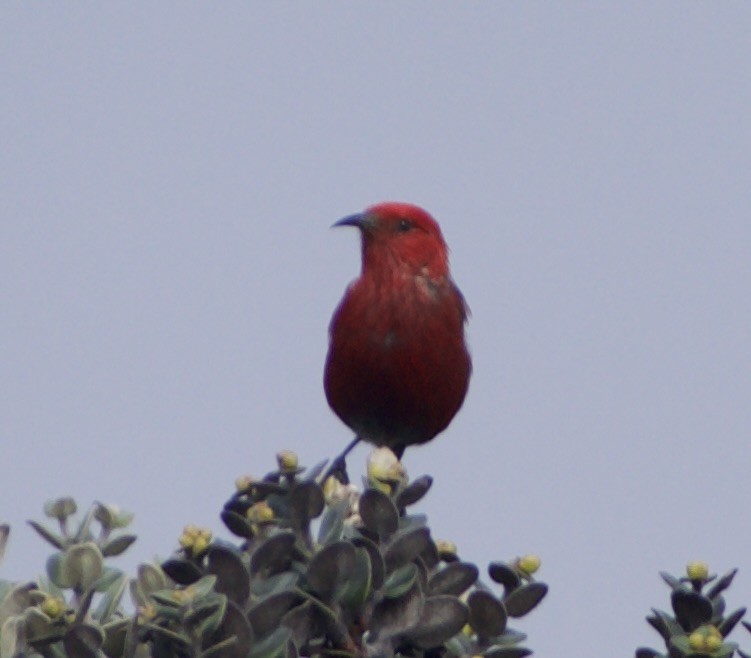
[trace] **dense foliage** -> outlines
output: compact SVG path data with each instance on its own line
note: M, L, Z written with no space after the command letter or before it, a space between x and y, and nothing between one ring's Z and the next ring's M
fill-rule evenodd
M47 503L45 514L56 522L54 529L32 521L32 527L56 550L46 564L46 575L26 583L0 582L0 658L40 657L53 658L291 658L295 656L401 656L433 658L482 655L492 658L520 658L530 654L524 635L508 626L509 619L523 617L543 599L548 587L534 578L540 560L531 555L488 565L489 582L480 581L478 566L459 558L454 544L434 540L426 517L410 510L429 490L433 481L428 475L409 481L395 456L383 448L372 453L363 492L325 471L325 463L306 470L298 466L295 454L280 452L277 469L260 480L241 478L220 516L227 527L238 539L236 543L213 539L210 531L188 525L179 540L180 549L162 564L142 564L132 580L108 563L137 539L126 531L132 517L112 506L96 503L76 522L77 505L68 497ZM9 531L2 526L0 550Z
M636 658L730 658L737 653L741 658L751 658L751 655L739 649L736 643L728 641L728 636L745 615L746 609L741 608L727 614L723 593L732 583L737 570L732 570L719 578L709 574L708 566L701 561L688 563L685 577L677 578L663 571L660 575L671 589L671 602L672 614L655 608L646 620L660 634L665 644L665 653L649 648L637 648ZM743 622L745 627L751 631L751 624Z

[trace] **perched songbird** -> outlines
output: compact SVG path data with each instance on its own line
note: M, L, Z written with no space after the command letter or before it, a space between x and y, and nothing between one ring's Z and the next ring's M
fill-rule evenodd
M471 360L465 342L464 331L468 310L462 295L450 276L447 247L437 222L423 209L407 203L388 202L375 205L358 214L344 218L333 226L354 226L360 230L362 241L362 268L360 277L351 283L333 316L330 327L330 342L324 376L324 388L330 406L343 422L356 433L356 438L344 454L360 439L391 448L400 458L406 446L427 442L447 427L463 403L471 374Z

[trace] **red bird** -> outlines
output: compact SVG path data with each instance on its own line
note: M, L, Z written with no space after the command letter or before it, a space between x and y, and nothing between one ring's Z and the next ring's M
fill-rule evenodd
M447 427L463 403L468 386L472 365L463 334L468 312L464 298L450 276L447 246L436 221L423 209L407 203L385 202L338 221L334 226L354 226L360 230L362 241L362 268L360 277L351 283L331 320L329 349L324 374L324 387L329 405L342 421L356 433L356 438L342 456L361 439L379 446L388 446L400 459L406 446L428 442Z

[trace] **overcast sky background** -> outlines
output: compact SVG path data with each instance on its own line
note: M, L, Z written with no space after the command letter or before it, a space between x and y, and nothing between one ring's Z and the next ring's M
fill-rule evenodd
M538 656L631 655L638 645L661 646L644 619L650 608L670 605L657 571L680 573L689 559L707 559L713 572L741 567L728 605L751 605L750 451L751 309L751 5L745 2L517 3L16 3L0 8L0 442L0 518L14 526L1 577L21 580L39 573L50 551L26 524L50 497L73 494L83 507L96 498L135 511L139 541L119 563L132 572L138 562L170 554L183 525L191 521L225 534L217 515L238 474L270 471L279 448L295 449L307 465L334 454L352 437L326 405L321 383L330 314L360 265L356 231L328 229L333 220L390 198L420 203L436 216L451 247L453 272L473 311L469 332L475 368L467 402L445 435L404 457L411 475L431 473L436 483L420 509L429 515L435 536L456 540L462 556L481 564L533 551L543 557L540 577L551 585L549 598L521 624ZM361 446L349 461L351 474L361 473L367 450ZM748 651L751 638L742 628L733 634Z

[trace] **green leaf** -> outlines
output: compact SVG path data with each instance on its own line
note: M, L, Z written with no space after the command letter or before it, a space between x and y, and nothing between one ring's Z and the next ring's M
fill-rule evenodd
M63 589L68 589L74 587L74 582L72 578L72 574L65 570L64 565L64 553L55 553L49 557L46 563L46 569L47 575L52 583L57 587Z
M378 546L371 540L363 536L352 538L352 542L356 547L365 549L369 556L371 568L371 577L372 581L371 586L372 590L377 590L381 588L384 582L386 572L385 563L381 552Z
M71 628L66 634L63 640L63 644L68 655L77 658L98 658L98 651L104 640L104 635L101 629L95 626L87 624L80 624Z
M234 547L215 542L207 551L206 560L206 572L216 576L217 580L215 588L217 592L227 595L233 601L239 605L244 606L249 597L250 591L249 573L238 552Z
M507 612L502 602L486 590L475 590L470 595L467 602L469 607L469 623L481 638L491 638L502 634L506 628L507 620Z
M479 574L478 568L473 564L465 562L454 562L435 572L431 575L428 585L428 590L432 595L447 594L458 596L463 593L476 582Z
M126 652L126 641L128 634L128 630L134 620L126 618L117 618L103 625L104 639L102 649L107 656L114 658L123 658L128 655Z
M184 616L184 625L191 630L193 635L202 638L206 638L212 634L219 626L224 615L226 607L227 598L223 595L213 593L194 601Z
M0 524L0 562L2 562L4 555L8 539L10 532L10 526L7 524Z
M326 546L314 555L308 566L305 576L308 587L322 599L328 601L340 585L350 578L355 566L356 552L354 547L350 542L340 541Z
M118 577L111 583L104 593L96 609L92 616L101 623L106 622L118 608L129 579L121 572Z
M524 658L532 654L532 650L522 647L510 647L498 647L500 648L486 650L482 655L486 658Z
M510 617L519 617L523 616L529 612L540 603L547 593L548 589L546 584L538 581L534 581L516 589L504 598L503 602Z
M72 538L73 543L77 544L89 542L91 540L92 536L90 529L91 523L94 517L94 508L91 508L81 522L75 534Z
M666 572L662 571L658 573L664 581L674 590L680 590L685 588L682 582L677 578Z
M20 616L12 616L7 618L0 628L0 658L15 658L16 654L16 650L19 640L22 639L24 630L24 619Z
M408 506L415 504L424 497L432 486L433 480L431 476L427 475L423 475L409 483L398 495L396 501L397 508L403 509Z
M418 583L414 582L412 586L399 597L385 597L374 607L370 624L370 633L381 640L398 635L414 627L418 623L423 607L424 598L422 594Z
M296 540L295 534L288 531L282 531L270 536L257 547L251 556L250 565L250 570L253 575L259 574L272 575L288 569L291 563Z
M120 555L132 545L137 539L136 535L121 535L102 545L102 553L104 557L111 557Z
M707 591L706 596L711 599L713 599L730 586L737 572L737 569L733 569L724 575Z
M65 540L59 535L50 531L44 526L30 519L28 523L40 536L57 549L63 549L65 546Z
M248 658L283 658L286 656L291 635L291 631L288 628L280 627L263 640L252 647Z
M507 564L502 562L492 562L488 567L488 572L491 579L495 582L504 586L507 594L517 588L521 585L521 579L517 571Z
M382 590L384 598L397 598L402 596L410 589L417 579L418 573L418 567L413 563L409 563L393 572L386 580L383 586Z
M355 561L351 575L340 587L335 598L346 605L353 608L357 608L365 602L371 590L372 584L372 566L368 551L367 549L360 547L355 549Z
M746 612L746 608L742 608L735 611L729 615L722 621L718 627L718 630L723 637L727 637L732 631L739 621L742 619Z
M119 569L112 567L105 567L101 576L92 584L92 588L101 593L107 590L115 582L121 577L123 576L123 572Z
M195 593L196 598L206 595L215 591L215 586L218 578L214 575L206 575L191 586Z
M461 631L469 616L468 608L454 596L444 595L426 597L419 620L416 625L408 634L409 640L421 649L430 649L438 647Z
M324 545L338 541L342 538L344 523L349 506L348 501L341 501L333 505L327 506L323 514L318 532L318 543Z
M373 488L368 488L360 497L358 507L363 523L368 530L380 536L388 536L397 530L399 523L399 513L391 499L385 493Z
M26 642L37 643L41 642L45 643L57 641L63 637L65 630L59 624L55 624L52 620L37 607L31 607L26 610L25 615L25 625L24 630Z
M684 590L674 590L671 596L671 602L677 621L685 631L690 632L702 625L710 622L713 611L711 601L707 598L697 592Z
M103 573L103 556L98 546L93 542L84 542L86 543L71 545L62 556L61 568L65 582L70 582L74 588L84 590L91 586Z
M163 572L176 583L182 585L190 585L198 581L201 577L203 573L193 560L182 557L174 557L167 560L160 565Z
M430 530L426 527L418 527L404 531L400 531L394 535L391 541L384 552L384 557L387 570L391 570L397 567L413 561L427 546L430 541Z
M258 601L247 613L247 617L255 635L262 638L279 626L282 619L290 610L301 602L301 595L296 591L292 590L272 594Z
M140 564L137 570L137 580L143 591L147 595L154 591L167 587L168 582L164 573L158 565L150 563Z

